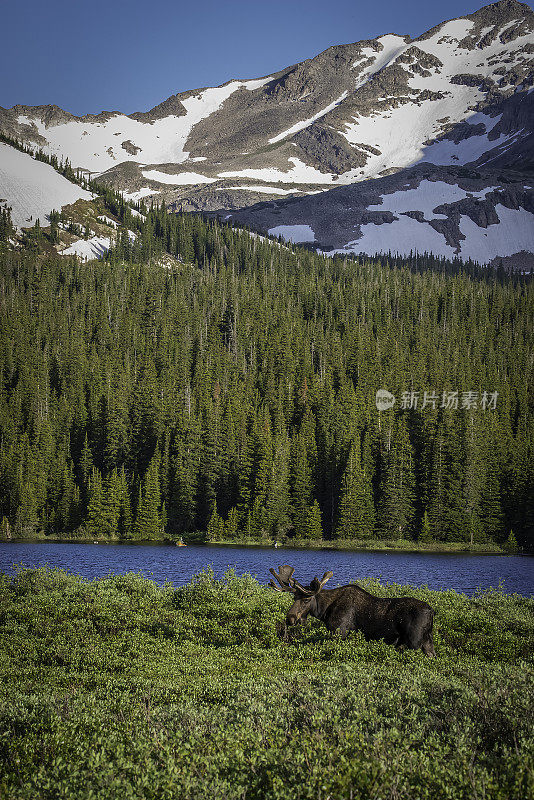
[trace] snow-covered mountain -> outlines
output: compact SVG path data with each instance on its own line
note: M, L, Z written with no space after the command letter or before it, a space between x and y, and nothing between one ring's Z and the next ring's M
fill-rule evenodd
M429 250L437 254L473 257L485 264L520 253L524 266L534 251L534 225L532 193L534 97L534 15L529 6L513 0L501 0L470 15L444 23L415 39L390 33L376 39L332 47L315 57L258 80L235 80L218 87L176 94L150 111L128 115L106 112L96 116L76 117L54 106L0 109L0 131L65 159L134 199L145 197L164 199L174 209L215 211L256 228L309 242L320 249L362 252Z

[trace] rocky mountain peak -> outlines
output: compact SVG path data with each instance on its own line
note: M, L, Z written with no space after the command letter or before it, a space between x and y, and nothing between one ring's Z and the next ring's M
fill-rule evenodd
M369 40L332 46L318 55L261 78L229 81L223 85L176 93L147 112L76 117L54 106L0 109L0 131L36 146L98 176L98 180L123 191L128 198L165 200L172 209L215 211L236 220L244 207L259 209L258 226L266 203L271 210L326 207L336 187L347 187L347 193L366 199L376 197L367 187L392 175L409 176L423 164L431 165L436 184L441 170L454 177L454 169L496 171L495 185L503 185L505 170L513 170L516 198L525 195L520 183L528 187L534 161L533 147L534 15L529 6L514 0L501 0L463 17L445 21L417 38L391 33ZM433 218L418 220L419 208L408 208L414 236L423 235L425 222L442 237L446 227ZM346 227L333 225L330 236L321 228L320 241L330 247L347 244ZM456 254L465 229L450 223L446 234ZM425 233L424 241L435 248L434 234ZM478 227L482 216L474 212L468 218ZM447 214L458 213L449 203ZM355 242L359 224L353 223Z

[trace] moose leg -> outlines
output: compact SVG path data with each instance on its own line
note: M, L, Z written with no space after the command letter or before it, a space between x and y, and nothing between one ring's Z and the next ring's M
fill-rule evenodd
M347 638L349 631L348 627L342 625L340 626L339 626L335 632L343 641Z
M425 637L422 643L421 648L425 654L429 657L433 658L435 657L435 653L433 641L433 636L430 631Z
M425 654L430 657L435 656L432 633L432 619L429 623L421 620L410 621L406 626L404 637L404 642L409 649L422 649Z

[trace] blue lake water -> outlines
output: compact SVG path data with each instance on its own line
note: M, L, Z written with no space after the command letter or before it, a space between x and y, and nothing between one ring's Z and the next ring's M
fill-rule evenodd
M88 578L98 578L110 573L140 572L158 582L170 581L175 585L187 584L195 573L211 565L217 576L233 567L238 574L250 573L262 583L269 581L269 567L291 563L300 581L306 581L330 568L334 573L330 586L369 577L378 579L383 583L392 582L417 586L426 585L433 589L453 589L471 595L478 589L501 587L503 592L534 596L534 558L530 556L483 556L476 554L445 554L390 552L311 550L202 546L128 545L37 542L0 542L0 572L12 573L14 565L58 567Z

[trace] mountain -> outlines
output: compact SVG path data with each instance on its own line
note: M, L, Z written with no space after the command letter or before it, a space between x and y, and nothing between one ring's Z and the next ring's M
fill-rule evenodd
M528 270L534 263L533 137L534 105L533 81L534 15L528 5L511 0L502 0L464 17L444 22L416 39L394 34L330 48L317 56L257 80L234 80L218 87L178 93L149 111L128 115L112 112L76 117L54 106L0 108L0 132L60 157L135 201L144 198L164 199L171 209L213 211L232 221L330 252L428 251L449 257L474 258L482 263L506 262Z

